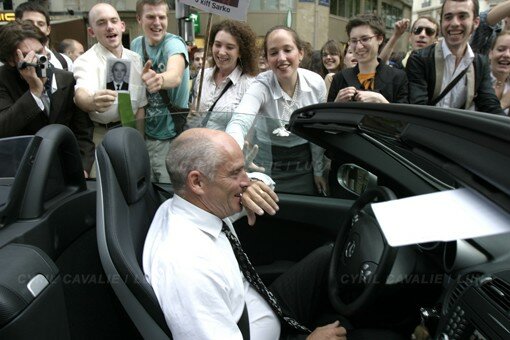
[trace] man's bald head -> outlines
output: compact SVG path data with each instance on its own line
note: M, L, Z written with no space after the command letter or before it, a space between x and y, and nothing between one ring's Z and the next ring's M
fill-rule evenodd
M91 36L97 39L98 42L120 59L122 55L122 36L125 31L125 24L121 21L118 13L114 7L109 4L103 3L99 3L94 5L89 12L88 20L89 24L88 31Z
M96 20L98 15L103 11L113 11L116 13L120 21L120 17L118 14L117 10L111 5L107 3L97 3L89 10L88 17L88 22L89 26L93 26L92 25L95 21Z
M166 166L170 175L171 181L176 192L183 190L186 182L186 177L190 171L195 170L199 171L211 180L215 178L216 170L223 161L225 153L235 150L240 150L238 145L232 137L223 131L200 128L186 130L181 134L171 143L169 152L166 159Z

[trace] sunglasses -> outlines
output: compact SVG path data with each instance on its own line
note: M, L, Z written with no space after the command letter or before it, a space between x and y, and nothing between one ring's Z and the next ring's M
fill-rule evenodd
M435 35L436 31L435 29L428 27L423 27L419 26L414 29L413 32L414 35L419 35L424 29L427 36L431 36Z

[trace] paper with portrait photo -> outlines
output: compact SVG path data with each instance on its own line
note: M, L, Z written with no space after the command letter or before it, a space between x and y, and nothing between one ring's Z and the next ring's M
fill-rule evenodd
M105 73L106 71L106 81L105 88L111 90L122 92L129 92L129 84L131 65L131 61L126 59L108 58Z

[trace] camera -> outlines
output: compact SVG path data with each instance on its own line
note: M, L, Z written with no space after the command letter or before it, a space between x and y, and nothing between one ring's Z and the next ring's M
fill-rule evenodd
M35 55L36 59L36 64L35 68L37 76L40 78L46 78L49 65L49 60L47 56L45 55L37 54Z

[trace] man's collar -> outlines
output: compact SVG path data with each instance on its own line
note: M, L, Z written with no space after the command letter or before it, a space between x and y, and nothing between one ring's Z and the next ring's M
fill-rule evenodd
M443 39L442 38L441 45L443 51L443 55L445 59L450 55L453 55L447 44L445 39ZM461 57L474 58L474 53L469 44L468 45L467 43L466 48L464 55Z
M178 195L174 193L173 200L173 206L176 210L184 213L187 217L189 222L195 225L199 229L215 238L217 238L221 232L222 226L223 221L218 217L202 209Z
M113 57L117 58L117 56L112 52L100 43L98 42L97 44L99 49L101 52L102 53L108 56L109 55L113 56ZM124 48L122 45L122 50L121 54L119 58L122 58L124 50Z

